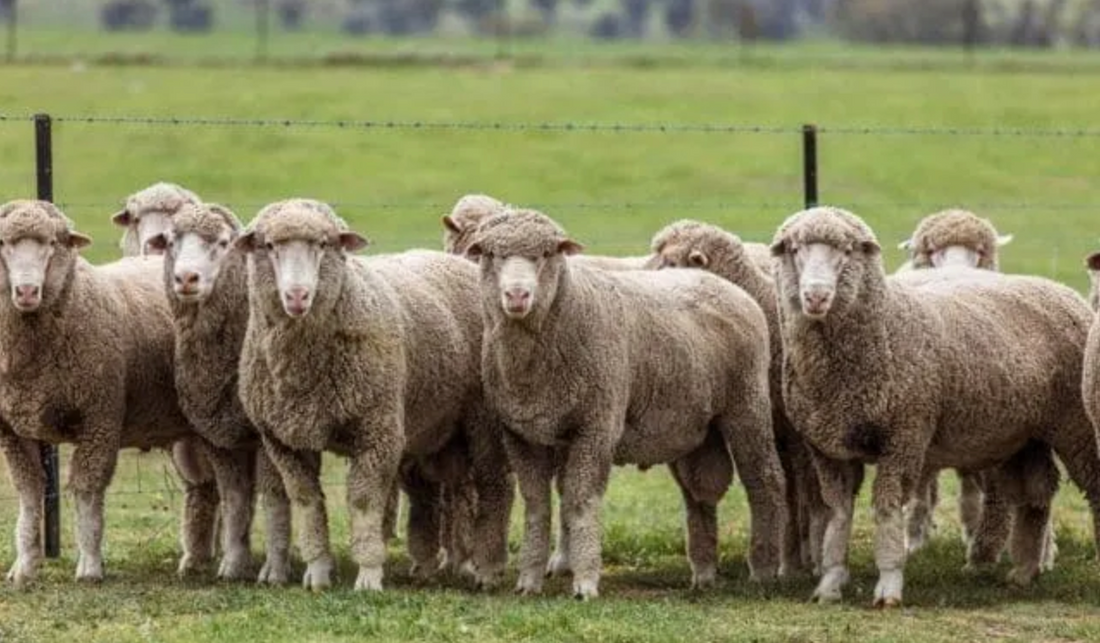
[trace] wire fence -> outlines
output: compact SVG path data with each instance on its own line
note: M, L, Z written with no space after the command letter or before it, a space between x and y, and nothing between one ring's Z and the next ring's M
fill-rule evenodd
M918 127L896 125L579 122L468 121L191 117L125 115L0 113L0 149L12 162L0 169L0 186L56 202L80 224L104 221L120 204L118 197L106 198L93 181L80 182L86 191L54 190L76 174L93 172L102 161L103 140L117 145L119 159L112 159L111 171L121 173L125 167L156 164L138 148L160 149L162 133L183 132L185 136L173 142L172 166L186 176L166 176L207 195L206 185L189 177L200 176L223 187L227 197L216 199L241 212L255 211L273 199L264 200L278 177L290 182L292 171L273 175L248 175L256 156L205 171L216 160L200 156L242 142L222 135L208 146L191 141L195 132L229 132L263 142L253 153L269 155L272 136L336 133L306 152L334 157L333 167L354 169L333 178L336 169L318 175L332 182L352 184L343 198L326 199L338 209L390 217L410 238L439 240L438 214L448 211L461 193L428 191L402 195L395 192L364 198L371 190L356 183L355 161L373 155L390 155L404 143L392 140L382 147L380 135L404 134L456 154L454 135L519 137L517 147L544 145L547 140L592 141L593 147L545 148L571 164L593 149L608 149L607 140L635 142L612 161L627 163L640 150L664 149L678 141L690 147L736 148L728 162L744 164L736 182L723 174L734 170L691 164L668 171L668 190L655 192L652 177L621 179L625 190L639 193L632 198L567 198L551 189L518 202L555 214L566 213L579 225L606 217L617 225L610 248L624 247L655 231L654 223L692 215L707 218L722 212L748 213L739 232L763 237L774 230L777 217L824 201L857 211L887 212L877 222L903 211L908 218L895 217L885 233L875 225L886 248L891 236L907 234L918 217L949 205L958 205L1039 230L1034 218L1063 217L1050 220L1047 238L1016 241L1044 246L1025 270L1062 278L1082 272L1079 251L1099 241L1082 238L1082 230L1100 233L1100 224L1089 224L1100 205L1100 186L1092 187L1100 165L1095 148L1100 128ZM873 163L876 151L911 154L914 163L945 164L934 176L974 175L973 188L949 198L915 181L899 183L892 198L868 198L861 174L882 170ZM166 456L141 454L124 457L112 496L164 495L174 508L182 492ZM1029 167L1039 181L1054 183L1058 200L1022 198L999 182L987 189L983 167L1010 158L996 151L1011 148L1023 172ZM66 465L54 448L43 448L48 474L46 550L51 557L59 554L60 479ZM481 174L477 163L462 167L472 178L507 172L496 180L499 186L523 173L545 172L545 166L525 165L507 157ZM691 173L714 173L714 185L732 186L710 198L699 198ZM391 177L413 169L423 156L391 169ZM336 151L355 147L358 155L347 161ZM14 492L2 489L0 503L15 503ZM341 486L341 476L325 477L327 487ZM456 165L448 157L426 171ZM233 189L239 178L247 177L248 188ZM1049 157L1040 157L1038 148L1049 144ZM1026 183L1027 176L1008 177L1013 183ZM95 140L86 145L77 141L92 134ZM475 149L469 158L486 163ZM578 174L567 174L565 180L582 180ZM33 175L33 186L20 181Z

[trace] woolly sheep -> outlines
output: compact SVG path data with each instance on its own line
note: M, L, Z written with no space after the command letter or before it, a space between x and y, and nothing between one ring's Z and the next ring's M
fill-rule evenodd
M7 420L0 433L13 481L21 499L16 532L17 559L8 576L17 586L34 579L41 556L39 540L45 477L32 440L77 444L70 464L69 487L75 494L77 516L78 580L99 580L103 577L102 548L104 492L113 475L120 447L166 447L193 432L178 406L172 379L172 324L160 281L162 266L161 258L133 258L95 267L78 255L78 250L90 243L55 206L45 201L15 200L0 206L0 278L10 295L0 299L0 416ZM211 548L191 552L185 539L181 571L199 563ZM195 505L197 489L188 489L187 506Z
M867 463L877 464L872 499L875 517L875 562L880 574L873 600L879 606L900 605L906 554L903 506L925 467L993 471L1014 508L1016 530L1011 549L1014 566L1008 579L1024 585L1038 574L1042 532L1049 518L1049 491L1058 479L1042 481L1031 475L1036 453L1051 446L1089 499L1096 536L1100 511L1100 464L1096 433L1085 415L1080 395L1084 343L1091 314L1079 293L1047 279L964 268L917 270L886 279L876 236L860 218L839 208L817 207L794 214L781 225L773 240L783 333L784 359L783 395L790 418L812 445L825 499L833 511L823 545L824 574L813 596L822 601L837 600L848 575L846 564L853 508L852 485L853 474Z
M668 463L682 491L687 511L688 551L695 586L711 585L716 577L717 549L716 506L732 479L731 451L748 495L752 516L750 567L754 579L775 577L786 514L783 473L775 449L768 389L769 350L766 320L759 306L742 289L702 271L603 271L564 260L582 249L554 221L535 210L514 210L483 220L467 253L479 258L485 339L482 349L482 376L489 401L508 426L504 444L518 479L526 514L517 593L540 593L549 552L551 478L560 475L563 497L560 509L567 534L575 597L597 597L600 572L600 506L612 464L636 463L640 466Z
M439 252L420 251L369 258L348 256L368 243L321 201L292 199L265 206L235 244L248 254L250 314L240 362L240 396L247 414L261 431L266 451L279 471L301 521L298 546L308 566L302 584L316 590L329 586L333 563L319 469L319 452L330 449L350 457L347 488L352 530L352 556L359 566L355 589L381 589L385 551L381 531L384 506L403 457L417 462L417 470L450 482L465 471L473 475L477 493L472 571L479 586L494 585L504 568L512 485L500 444L500 427L484 406L479 371L481 324L476 306L477 270L471 263ZM410 556L422 562L439 551L418 551L410 541ZM413 495L410 512L432 504Z
M1014 235L1000 235L990 220L980 218L969 210L947 209L922 218L909 240L900 245L911 252L911 269L923 269L956 266L963 266L994 271L999 270L999 248L1011 242ZM959 504L964 540L968 546L968 566L996 562L1010 535L1011 516L1010 509L994 488L985 495L981 489L989 486L989 481L984 481L980 473L959 472L960 480ZM938 500L937 482L938 471L927 471L927 483L922 483L909 507L908 544L911 553L920 548L933 527L932 512ZM1049 524L1044 536L1043 569L1052 569L1057 548L1053 536L1053 526ZM1042 479L1057 473L1052 458L1047 458L1048 471L1041 474Z
M767 319L771 352L770 383L773 417L779 457L787 480L787 504L791 511L784 540L784 561L787 569L795 570L810 562L816 568L820 563L820 545L828 510L821 498L819 486L806 445L785 415L781 393L782 353L775 284L770 273L772 260L767 245L743 243L739 237L716 226L692 220L679 220L667 226L655 234L651 243L652 256L648 268L695 268L709 271L742 288L759 304ZM766 253L767 273L760 267L761 249Z
M197 205L203 203L195 193L175 183L157 182L126 197L124 208L112 216L112 220L115 225L126 228L120 244L125 256L138 256L158 253L149 247L149 241L170 227L172 217L186 204Z
M163 284L175 324L175 382L180 404L198 434L210 444L204 451L212 461L222 496L224 558L218 576L238 579L249 573L251 557L249 545L254 489L258 486L265 499L266 527L266 559L259 574L259 582L286 583L289 567L290 510L288 500L277 472L263 453L259 434L244 412L237 391L239 358L249 313L245 256L231 245L239 235L242 226L234 213L220 204L185 204L170 219L169 228L151 237L146 245L151 251L164 254Z

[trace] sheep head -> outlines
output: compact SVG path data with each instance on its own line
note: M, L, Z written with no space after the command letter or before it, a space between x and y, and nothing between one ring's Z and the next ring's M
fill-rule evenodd
M174 183L158 182L131 195L126 200L124 208L112 216L112 221L115 225L126 228L122 244L127 255L148 255L163 254L163 250L149 244L152 239L170 228L172 218L184 205L198 205L202 202L196 194Z
M486 219L505 210L507 205L494 198L483 194L467 194L459 199L453 207L451 213L442 217L441 221L444 227L444 233L443 244L445 252L452 254L465 255L479 224Z
M72 272L78 250L92 242L89 237L73 230L73 223L51 202L30 200L15 200L0 206L0 279L7 282L14 307L21 313L32 313L59 294Z
M956 265L991 270L998 270L998 248L1012 242L1013 235L1000 235L989 220L980 218L971 212L959 209L948 209L925 217L919 224L911 237L899 244L899 248L909 251L915 268L937 268Z
M342 283L347 254L366 247L369 242L365 237L349 229L346 223L325 203L309 199L289 199L264 206L250 226L235 242L235 247L249 254L250 288L268 296L276 296L284 312L292 318L302 318L318 306L329 307L334 305Z
M771 250L776 262L776 275L781 301L784 307L813 321L822 321L831 313L847 307L857 299L865 275L870 272L884 279L880 247L871 229L857 216L845 210L832 207L815 207L794 214L781 225L774 237Z
M501 309L507 318L515 320L526 319L535 311L546 310L555 299L561 274L567 269L565 256L580 253L584 246L568 238L561 227L546 215L534 210L516 209L502 212L487 219L480 224L466 255L477 259L480 265L483 300L487 310Z
M212 204L184 204L171 219L169 228L151 237L147 245L155 254L167 254L165 269L167 273L169 292L182 302L201 302L211 294L226 260L234 250L232 245L240 233L242 227L236 215L224 205Z
M654 236L651 242L652 253L645 267L651 269L682 267L708 269L719 261L749 261L744 252L744 247L739 237L712 225L693 220L681 220L668 225Z

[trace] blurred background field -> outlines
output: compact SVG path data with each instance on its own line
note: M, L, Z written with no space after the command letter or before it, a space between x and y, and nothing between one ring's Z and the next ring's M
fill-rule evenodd
M513 1L486 26L472 28L457 9L442 10L433 29L353 36L343 30L348 3L312 1L297 32L282 25L273 1L266 45L258 47L254 5L214 1L210 30L174 31L164 4L148 31L105 32L99 21L103 3L20 0L14 63L0 67L0 193L7 199L35 195L33 113L53 115L55 200L95 241L85 254L98 263L118 257L118 232L108 222L127 194L160 179L178 182L250 219L263 204L294 195L325 199L375 243L368 253L440 246L439 218L463 193L482 192L547 211L593 252L640 254L661 225L686 216L714 222L753 240L768 240L783 219L802 206L801 125L819 125L820 200L852 209L870 222L882 240L888 270L905 259L896 247L923 215L944 207L968 206L1016 238L1002 253L1004 270L1045 275L1085 290L1084 256L1100 247L1100 122L1099 61L1076 18L1023 22L1028 29L986 29L968 53L959 22L913 20L903 7L946 7L946 3L828 2L827 19L797 19L796 38L720 32L697 12L682 35L670 33L666 18L673 0L652 4L642 35L595 39L578 15L625 14L626 3L556 3L553 15ZM565 581L550 582L544 599L515 600L507 586L489 596L472 595L453 578L419 587L409 579L402 541L391 547L390 592L374 596L352 594L340 459L330 457L325 470L341 572L334 592L315 597L296 587L281 590L175 578L181 492L163 455L127 453L108 499L107 580L102 588L75 585L72 506L63 502L63 559L46 563L41 583L27 593L0 588L0 642L53 640L156 641L532 640L1057 641L1100 639L1100 586L1088 513L1079 491L1066 482L1055 504L1060 554L1056 570L1028 590L1005 585L1006 562L988 574L964 574L952 474L946 474L934 543L909 561L905 609L884 615L868 610L875 577L866 484L852 546L854 580L841 606L806 605L813 581L798 577L761 590L746 582L747 507L737 486L722 507L723 586L708 595L689 592L678 493L665 470L617 469L604 508L606 578L601 599L589 605L570 601ZM886 35L860 36L837 21L840 4L860 16L881 15ZM9 485L0 483L0 531L12 530L17 508ZM1055 18L1092 2L1033 3ZM521 34L513 15L553 23L553 29ZM11 537L0 538L0 565L13 560ZM511 545L518 547L521 504L517 499ZM384 16L385 3L359 10Z

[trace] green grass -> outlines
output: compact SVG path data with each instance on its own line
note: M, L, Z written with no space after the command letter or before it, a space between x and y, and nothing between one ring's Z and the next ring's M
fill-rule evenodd
M44 111L59 115L337 119L414 122L755 124L791 128L783 133L537 131L511 129L174 126L64 122L55 125L56 198L95 242L87 254L97 262L117 256L117 233L107 221L125 194L159 179L179 181L211 200L229 203L247 220L265 203L297 194L329 200L382 251L440 244L438 217L464 192L482 191L546 210L595 252L642 253L655 229L678 217L703 218L762 241L802 202L799 124L812 121L824 127L1093 128L1100 91L1088 77L951 71L806 70L793 67L721 69L710 66L635 68L381 68L300 70L19 66L0 68L0 110L12 116ZM71 507L65 506L64 559L47 564L42 582L29 592L0 589L0 640L398 640L916 640L1095 640L1100 637L1100 591L1087 511L1077 490L1066 484L1055 505L1060 553L1057 570L1026 591L1004 585L1005 565L989 575L964 575L953 495L941 502L937 541L909 562L905 609L884 615L867 610L874 581L869 513L863 496L853 543L853 582L842 605L823 608L804 604L814 584L804 577L763 589L748 585L744 562L746 505L737 488L722 508L723 586L711 594L689 593L678 494L665 471L617 470L604 508L606 579L601 600L583 605L567 600L563 581L550 582L545 599L519 600L505 590L486 596L468 594L457 580L415 588L397 542L388 575L393 591L377 596L353 595L338 462L328 468L335 544L342 563L337 589L328 595L175 579L176 521L181 502L160 455L126 456L111 497L107 530L109 578L103 588L78 587L71 579L74 568ZM1083 290L1086 283L1080 260L1098 244L1100 138L827 133L820 140L822 199L864 215L882 239L890 269L903 260L895 246L925 213L949 205L971 206L1017 238L1004 252L1004 269L1052 276ZM35 194L31 121L0 119L0 194L5 199ZM13 525L15 505L0 486L0 531ZM0 562L12 560L10 538L0 538Z

